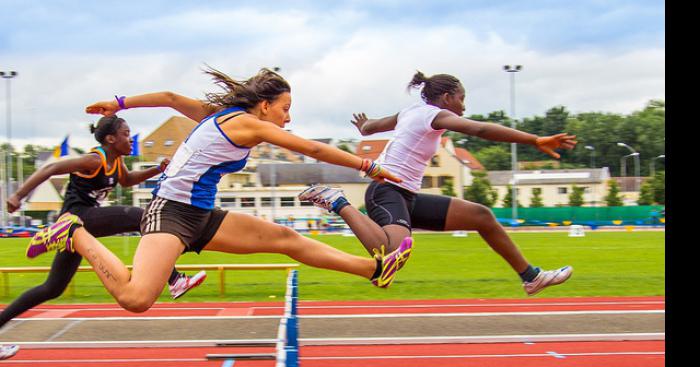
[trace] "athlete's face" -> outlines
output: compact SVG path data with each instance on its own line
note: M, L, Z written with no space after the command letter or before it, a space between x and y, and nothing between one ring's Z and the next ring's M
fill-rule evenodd
M132 145L133 141L130 134L130 129L127 123L123 122L117 130L114 135L107 135L108 142L113 146L117 153L124 155L128 155L131 153Z
M446 94L444 104L445 104L444 108L445 108L461 117L465 110L465 90L460 84L457 91L452 94Z
M261 119L267 121L271 122L283 128L288 123L291 121L290 114L289 112L291 107L291 94L288 92L284 92L271 102L267 101L262 102L261 111Z

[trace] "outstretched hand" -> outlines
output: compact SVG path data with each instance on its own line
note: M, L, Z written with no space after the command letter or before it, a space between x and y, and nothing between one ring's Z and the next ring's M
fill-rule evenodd
M120 108L118 104L114 101L104 101L100 102L97 102L86 107L85 112L89 114L100 114L104 116L111 116L115 114Z
M8 213L12 213L18 209L21 205L21 200L17 195L13 194L7 199L6 204L7 202L7 207Z
M359 113L357 114L353 113L353 120L350 121L359 131L362 135L366 135L363 132L362 128L363 126L368 120L367 116L363 113Z
M554 149L564 148L562 149L573 149L577 143L577 141L573 140L577 137L574 135L568 135L565 133L562 133L551 136L543 137L537 137L535 146L541 151L548 154L556 159L560 159L560 154L556 153Z
M403 182L401 179L390 172L379 164L369 159L363 159L362 164L360 170L368 177L378 182L382 183L388 180L397 183Z

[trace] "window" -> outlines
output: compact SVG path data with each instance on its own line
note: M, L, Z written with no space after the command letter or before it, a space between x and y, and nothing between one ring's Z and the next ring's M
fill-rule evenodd
M304 207L307 206L313 206L313 203L308 201L301 201L300 204L300 206Z
M164 145L167 147L174 145L174 141L169 139L164 141Z
M431 167L439 167L440 165L440 160L439 156L436 155L432 157L430 163Z
M154 144L154 142L150 140L146 141L145 140L143 144L144 146L145 147L152 147Z
M442 188L444 186L447 184L454 184L454 180L452 176L439 176L438 179L438 187Z
M270 197L262 197L261 200L261 207L271 207L272 205L272 198Z
M241 207L255 207L255 198L253 197L245 197L241 198Z
M424 176L422 180L421 187L422 188L430 188L434 187L433 182L433 177L431 176Z
M222 208L226 208L235 207L236 205L236 198L234 197L222 197L221 199L220 197L221 206Z
M568 188L566 187L558 187L558 193L561 194L567 194L568 192Z
M293 207L294 205L294 197L281 197L281 206L284 207Z

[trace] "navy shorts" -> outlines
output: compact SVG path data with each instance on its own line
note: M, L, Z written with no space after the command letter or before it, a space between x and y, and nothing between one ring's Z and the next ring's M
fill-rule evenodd
M393 224L403 226L409 229L416 228L437 231L443 231L445 227L447 212L451 201L450 197L437 195L423 194L417 194L405 189L389 183L372 182L367 189L365 195L365 204L368 215L372 220L381 226Z

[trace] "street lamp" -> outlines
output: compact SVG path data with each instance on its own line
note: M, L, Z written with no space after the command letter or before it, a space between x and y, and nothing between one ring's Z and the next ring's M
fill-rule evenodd
M515 73L522 71L522 65L504 65L503 68L504 72L510 73L510 93L511 115L511 127L516 130L515 107ZM511 159L513 182L511 194L512 202L512 217L513 221L517 220L517 192L515 176L517 169L517 143L511 143Z
M591 151L591 165L590 163L591 168L594 168L595 166L595 149L594 147L590 145L586 145L584 148Z
M639 192L639 180L640 172L639 157L639 153L637 152L627 144L618 141L617 145L623 147L627 148L631 153L631 154L627 156L634 156L635 158L635 191Z
M655 167L654 163L655 159L665 159L665 155L659 155L659 156L652 158L650 164L650 175L653 179L655 172Z
M2 197L2 203L0 205L3 209L2 222L3 227L7 225L8 221L6 202L6 198L9 198L11 188L10 187L10 181L12 170L12 159L11 154L9 151L9 147L11 143L11 85L10 80L19 74L15 71L0 71L0 77L7 80L7 109L6 107L7 114L6 127L7 135L8 151L5 157L5 175L6 185Z

